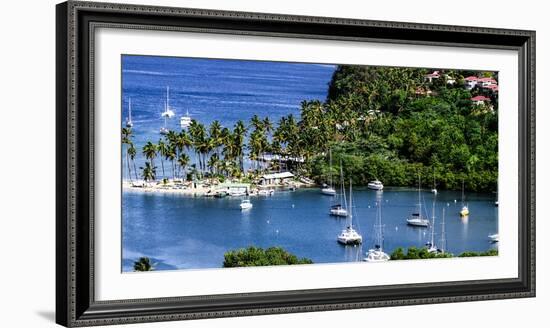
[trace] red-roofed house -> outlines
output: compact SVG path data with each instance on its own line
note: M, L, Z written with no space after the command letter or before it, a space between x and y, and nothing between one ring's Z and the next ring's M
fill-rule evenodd
M425 80L426 80L430 83L432 83L433 79L438 79L440 76L439 71L433 71L432 73L425 75Z
M490 98L486 97L482 95L478 95L478 96L471 98L471 100L474 104L475 105L482 105L486 103L484 102L490 102Z
M478 80L478 83L481 83L481 86L485 88L492 85L496 85L498 84L496 80L492 78L486 77L488 78L482 78Z
M491 84L493 85L489 85L486 87L485 88L490 90L494 92L498 92L499 88L499 86L495 84Z
M475 76L470 76L465 78L464 79L465 83L467 88L471 90L472 89L477 85L479 78Z

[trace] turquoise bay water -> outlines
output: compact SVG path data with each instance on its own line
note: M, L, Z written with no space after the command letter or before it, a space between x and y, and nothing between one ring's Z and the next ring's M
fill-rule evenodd
M133 261L140 256L152 257L157 264L157 269L218 268L222 266L224 251L253 245L261 247L280 246L300 257L310 258L316 263L329 263L361 260L368 249L374 245L374 226L377 192L365 189L354 190L354 223L364 238L363 247L342 246L336 242L336 237L346 224L346 219L332 217L328 213L333 198L320 194L319 189L303 189L293 192L281 191L270 197L252 197L253 209L243 212L239 208L241 198L198 198L172 194L123 192L123 271L131 271ZM485 251L497 245L490 243L487 236L498 231L498 208L494 206L494 194L466 194L471 216L467 219L459 218L461 192L443 191L437 194L435 242L439 246L442 207L446 209L446 235L448 251L457 254L464 251ZM431 238L429 229L406 226L406 220L418 201L417 190L389 188L378 195L381 199L384 230L384 247L388 252L398 247L424 246ZM427 191L422 193L430 216L433 196Z

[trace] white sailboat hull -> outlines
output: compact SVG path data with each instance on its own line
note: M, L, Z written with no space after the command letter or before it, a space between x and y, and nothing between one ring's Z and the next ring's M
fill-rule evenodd
M347 217L348 215L348 211L345 209L341 208L337 208L335 209L330 209L330 215L340 217Z
M366 262L374 263L379 262L385 262L390 260L390 256L381 250L379 249L372 249L368 251L367 255L363 260Z
M321 189L321 193L325 195L334 196L336 195L336 191L332 188L328 187L327 188L323 188Z
M337 239L339 243L346 245L357 245L362 243L362 236L356 231L352 228L348 228L344 230L343 230L341 234L339 235Z
M429 220L420 218L408 218L407 220L407 224L411 226L422 227L428 227L429 225Z

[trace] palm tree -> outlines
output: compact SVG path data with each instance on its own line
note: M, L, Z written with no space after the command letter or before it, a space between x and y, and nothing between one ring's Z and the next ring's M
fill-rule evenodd
M212 174L217 173L216 167L217 168L219 164L219 158L217 154L215 153L211 155L209 160L207 164Z
M167 177L166 176L163 163L167 153L168 153L168 146L166 145L162 139L160 139L156 147L158 151L160 159L161 159L161 165L163 177L163 179Z
M133 142L129 146L129 147L127 150L127 154L129 155L133 165L134 171L134 175L136 180L138 180L137 171L135 160L135 157L137 153L136 147L135 149Z
M134 271L136 272L149 271L153 271L154 269L153 263L152 265L148 257L140 257L139 260L134 262Z
M176 148L174 145L170 145L170 148L169 146L165 155L165 158L171 162L173 179L176 179L176 165L175 161L176 157Z
M239 163L239 167L241 171L244 171L243 154L244 139L246 135L247 130L243 121L239 120L234 126L233 135L233 148L234 154L233 158L238 159Z
M156 174L156 167L151 165L151 163L150 162L146 162L145 165L145 167L140 167L141 170L142 168L142 176L145 181L148 181L155 180Z
M189 163L190 159L188 155L184 153L181 153L177 161L179 165L181 170L185 172L185 168Z
M129 155L129 151L130 147L133 147L133 142L132 144L131 137L132 133L131 128L122 128L122 144L127 146L126 147L126 156L125 154L127 165L128 171L128 175L130 179L132 182L130 163Z
M153 159L156 157L157 153L157 146L149 141L149 142L145 143L147 144L143 147L143 151L142 152L146 158L150 161L150 165L153 166L154 166L154 164Z

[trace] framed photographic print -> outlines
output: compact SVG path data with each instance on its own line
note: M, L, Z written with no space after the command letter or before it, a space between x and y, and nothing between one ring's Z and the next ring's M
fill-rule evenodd
M57 322L67 327L342 309L526 297L535 296L535 31L358 20L70 1L57 5Z

